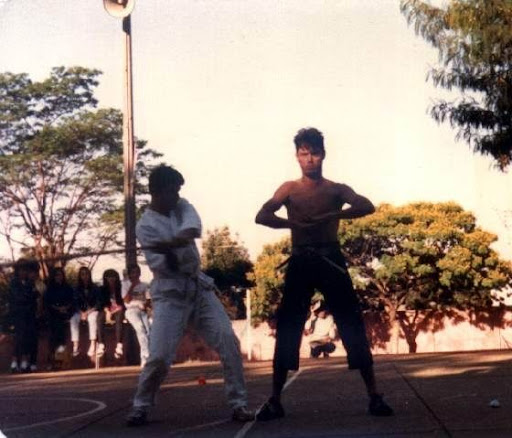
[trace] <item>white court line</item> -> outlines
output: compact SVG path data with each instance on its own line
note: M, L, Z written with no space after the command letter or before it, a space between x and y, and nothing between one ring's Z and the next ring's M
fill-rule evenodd
M96 407L86 412L66 417L59 418L54 420L40 422L24 426L21 426L4 429L3 431L6 432L25 430L41 426L43 426L71 420L86 416L91 415L106 408L106 404L100 401L90 399L80 398L70 398L48 397L37 397L37 400L49 400L60 401L64 400L91 403L96 405ZM1 397L0 400L11 399L21 399L18 397ZM24 399L30 400L32 398L25 397Z
M172 432L170 436L171 437L187 432L195 431L210 427L212 427L227 423L232 421L230 419L227 419L223 420L219 420L212 422L180 429Z
M253 420L253 421L246 423L238 432L235 436L234 438L243 438L257 421L258 420ZM283 393L287 388L287 387L291 385L296 379L302 371L302 369L299 369L298 371L294 373L292 377L288 379L286 383L283 388ZM261 410L261 409L265 403L264 403L257 409L256 414Z

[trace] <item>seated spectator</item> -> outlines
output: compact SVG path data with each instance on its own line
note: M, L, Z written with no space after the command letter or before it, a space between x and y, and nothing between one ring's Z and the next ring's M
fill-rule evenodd
M123 282L122 296L125 304L126 309L125 314L126 318L135 330L140 349L140 354L141 368L145 365L146 361L149 356L149 332L150 326L147 311L150 297L148 284L140 281L141 271L139 265L133 265L128 267L128 281Z
M73 346L73 357L80 355L79 344L79 333L80 321L87 321L88 325L89 339L90 343L89 348L87 353L91 358L95 356L98 330L97 325L98 312L100 308L100 291L97 285L93 283L90 269L82 265L78 272L78 277L77 286L74 291L75 314L70 319L71 338Z
M19 372L32 372L37 370L37 349L38 343L37 314L38 302L40 295L35 285L36 279L38 278L39 266L36 261L24 259L19 259L16 264L14 270L14 275L9 286L8 298L9 308L9 320L13 330L14 336L14 353L12 359L10 370L14 373Z
M323 304L314 310L310 318L306 323L305 329L306 335L310 336L309 342L310 348L310 356L313 358L319 358L322 353L324 358L328 358L330 353L334 352L335 348L336 348L333 342L336 337L336 330L334 321L332 315L328 314Z
M53 366L56 354L61 354L65 352L69 320L75 312L74 303L74 295L72 287L67 283L64 268L57 267L50 270L47 287L44 296L44 307L48 320L49 332L50 360L51 366Z
M123 356L123 331L124 309L124 304L121 293L121 282L118 272L112 269L107 269L103 274L103 284L100 289L99 310L97 323L98 331L98 340L97 355L101 356L105 354L105 343L104 330L106 322L113 322L115 326L116 347L114 355L117 360Z

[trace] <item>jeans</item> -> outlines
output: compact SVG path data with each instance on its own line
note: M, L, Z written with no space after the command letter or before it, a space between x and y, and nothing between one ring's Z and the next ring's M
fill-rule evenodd
M97 323L98 311L94 310L88 313L87 318L89 333L89 340L94 341L97 339ZM81 318L81 312L77 312L70 318L71 342L79 342L79 330Z
M141 363L145 362L149 356L149 329L150 329L148 317L146 311L137 307L135 308L127 308L125 312L125 317L135 330L140 349L140 353Z

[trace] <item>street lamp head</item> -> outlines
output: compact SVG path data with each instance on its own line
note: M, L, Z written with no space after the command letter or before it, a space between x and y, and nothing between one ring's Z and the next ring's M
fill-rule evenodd
M105 10L112 16L116 18L124 18L130 15L134 8L135 4L135 0L103 0Z

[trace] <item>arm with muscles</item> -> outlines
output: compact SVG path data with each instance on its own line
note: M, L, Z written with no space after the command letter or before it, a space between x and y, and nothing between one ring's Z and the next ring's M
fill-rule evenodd
M356 193L353 189L346 185L342 184L338 184L338 193L341 200L341 205L347 204L351 206L348 208L334 211L310 218L311 223L318 223L327 222L333 220L354 219L366 216L375 212L375 208L372 202L367 198Z
M266 202L261 208L257 214L255 220L256 223L262 225L275 229L292 228L302 228L308 226L305 222L301 222L294 219L284 218L278 217L275 213L287 202L293 182L287 182L280 186L271 199Z

